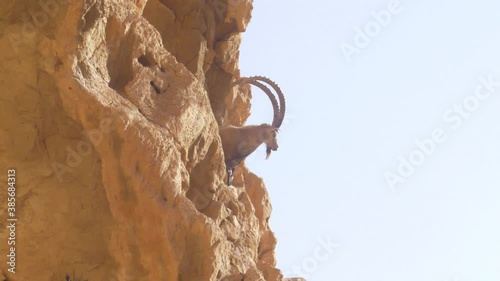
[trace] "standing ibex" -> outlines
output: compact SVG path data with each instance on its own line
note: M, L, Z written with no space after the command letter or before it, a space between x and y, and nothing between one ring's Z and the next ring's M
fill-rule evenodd
M228 126L220 128L219 131L222 143L227 171L227 184L232 185L234 169L239 164L249 155L255 151L263 142L267 145L266 154L266 159L268 159L272 151L278 150L277 137L278 130L283 121L285 112L285 99L283 93L276 83L265 77L259 76L254 77L242 78L234 82L232 86L238 85L244 83L251 84L258 87L266 93L270 99L273 106L274 114L272 125L266 124L246 126L244 127ZM274 90L278 96L279 100L279 106L277 99L268 87L260 82L268 83Z

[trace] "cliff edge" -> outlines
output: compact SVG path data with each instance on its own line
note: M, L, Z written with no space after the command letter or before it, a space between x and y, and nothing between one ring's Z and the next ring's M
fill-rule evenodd
M229 88L230 82L239 76L238 61L241 36L251 18L252 0L134 0L4 0L0 13L0 78L2 89L0 100L0 178L1 185L0 228L0 268L5 280L22 280L63 281L68 273L89 281L106 280L252 281L256 280L279 281L284 279L276 266L274 251L276 239L268 224L272 207L263 181L242 165L237 170L233 188L224 184L226 175L218 129L218 125L243 125L249 115L251 93L247 87L238 92ZM15 170L15 216L7 209L8 170ZM15 218L14 274L7 255L12 250L6 239L13 234L4 225L9 216Z

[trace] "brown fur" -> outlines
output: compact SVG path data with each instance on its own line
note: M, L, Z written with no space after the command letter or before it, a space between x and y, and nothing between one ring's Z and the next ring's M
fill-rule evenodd
M261 125L254 125L242 127L228 126L220 129L220 134L225 157L228 168L233 168L243 161L246 157L252 153L262 144L276 142L274 133L277 129L267 124L263 124ZM277 150L277 144L272 148Z

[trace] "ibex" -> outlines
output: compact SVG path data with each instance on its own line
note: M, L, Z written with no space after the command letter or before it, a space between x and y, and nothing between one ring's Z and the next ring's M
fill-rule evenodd
M266 143L266 160L270 157L271 151L275 151L278 149L277 136L278 130L284 120L285 110L285 99L283 93L276 83L265 77L259 76L243 78L236 81L232 84L233 87L240 84L245 83L251 84L258 87L265 92L270 99L273 106L274 116L272 124L253 125L241 127L231 126L231 125L220 128L219 131L222 143L227 171L227 184L230 185L232 184L234 170L245 158L256 150L262 143ZM260 82L265 82L271 86L278 96L279 100L279 106L277 99L268 87Z

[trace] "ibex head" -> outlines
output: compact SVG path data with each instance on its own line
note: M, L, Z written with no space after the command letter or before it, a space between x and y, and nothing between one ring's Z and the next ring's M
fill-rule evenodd
M275 151L278 149L277 138L277 134L285 116L286 105L284 96L282 91L277 84L268 78L261 76L254 76L252 77L242 78L233 83L233 85L244 83L247 83L256 86L262 90L269 98L272 104L274 113L272 124L273 125L263 124L261 126L267 125L270 128L264 131L268 137L266 137L264 142L267 146L266 151L266 159L270 158L271 151ZM279 100L279 104L275 96L268 87L260 82L264 82L271 86L276 93Z
M260 133L261 132L262 136L259 136L263 141L266 145L266 159L270 158L271 151L277 151L279 147L277 139L277 136L279 129L268 124L262 124L260 125L261 129Z

